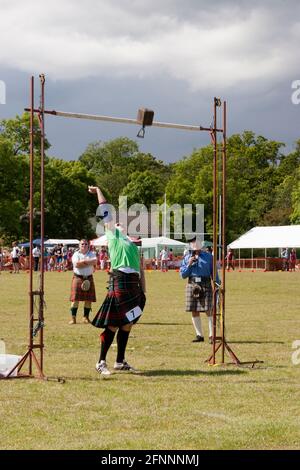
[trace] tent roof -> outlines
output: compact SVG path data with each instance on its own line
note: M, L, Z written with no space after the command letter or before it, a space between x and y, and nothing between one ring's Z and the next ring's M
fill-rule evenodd
M145 238L141 238L142 244L142 248L154 248L158 246L181 246L183 247L187 245L177 240L175 240L165 237L161 236L163 237ZM93 240L90 242L92 246L107 246L107 241L106 234L102 236Z
M41 238L38 238L33 240L33 245L38 245L40 246L41 244L41 240L42 242ZM19 245L20 247L24 247L26 248L30 247L30 242L28 241L29 242L20 243ZM47 244L47 240L44 239L44 244Z
M146 238L142 238L142 247L145 248L152 248L158 246L165 246L163 245L170 246L180 246L184 247L188 244L179 241L162 236L160 237Z
M300 248L300 225L291 225L289 226L256 227L255 227L228 245L231 249L256 248Z
M44 245L46 246L62 244L65 245L79 245L79 240L75 239L46 239L48 240L44 240ZM33 240L33 245L41 245L41 239L39 238ZM28 247L30 246L30 242L23 242L25 243L20 243L19 246L24 247Z
M43 244L48 245L55 245L59 244L68 245L79 245L79 240L75 239L49 239Z
M102 246L107 246L108 244L107 238L106 235L104 235L96 239L91 240L90 242L91 246L97 247ZM141 240L133 237L128 237L137 245L141 245Z
M108 244L107 238L106 235L104 235L96 239L91 240L90 243L93 246L107 246Z

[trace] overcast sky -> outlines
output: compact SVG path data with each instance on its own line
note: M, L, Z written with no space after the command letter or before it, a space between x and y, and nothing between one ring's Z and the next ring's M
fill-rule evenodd
M87 0L83 2L75 0L0 0L0 80L6 84L6 104L0 104L0 117L13 117L29 104L29 76L41 73L46 74L46 108L50 109L135 118L139 107L147 107L155 110L155 121L210 126L212 119L213 96L228 100L228 133L232 134L248 129L269 138L285 142L288 150L292 149L296 140L300 138L300 106L292 103L292 82L300 78L300 2L296 0L273 0L255 1L215 0L210 2L199 0ZM47 117L46 126L47 136L53 146L49 154L66 159L76 159L90 142L98 140L106 141L123 135L135 140L138 129L134 126ZM148 152L165 161L175 161L191 153L194 148L210 143L207 133L147 128L145 139L137 139L142 151ZM38 79L36 85L36 99L39 100Z

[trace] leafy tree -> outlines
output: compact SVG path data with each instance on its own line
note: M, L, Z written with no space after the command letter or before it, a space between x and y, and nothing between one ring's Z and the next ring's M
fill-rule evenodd
M103 191L109 202L116 206L118 205L118 199L120 194L124 194L124 189L130 181L132 174L136 172L141 173L145 171L149 171L156 175L160 180L160 177L168 179L170 172L170 168L161 161L157 160L150 154L140 153L137 143L125 137L121 137L108 142L97 142L89 145L86 150L79 159L85 166L95 177L97 183ZM156 202L155 195L152 202Z
M95 202L88 193L87 186L95 184L95 180L82 164L77 161L67 161L51 158L45 168L45 176L47 183L45 193L45 210L46 214L45 221L45 233L48 237L55 238L59 237L66 238L73 238L88 237L95 236L89 222L89 218L95 215ZM39 192L35 195L39 198Z
M300 171L299 168L297 172L298 178L298 180L297 185L292 193L292 205L293 211L290 217L291 222L295 224L300 224Z
M0 141L6 140L11 143L13 150L13 155L27 154L29 153L30 143L30 113L23 113L22 117L17 115L14 119L5 119L0 122ZM35 153L40 154L40 139L41 133L37 118L35 115L34 120L34 149ZM45 150L49 149L50 145L47 139L45 139Z
M147 169L146 171L136 171L131 174L129 183L127 185L123 190L121 195L126 195L128 199L127 200L129 206L135 203L143 204L148 208L150 208L151 204L157 202L160 197L164 194L164 186L165 186L163 178L156 175Z
M128 161L138 150L137 144L134 142L126 138L119 138L112 141L104 143L98 142L89 145L84 153L80 157L79 159L82 164L95 175L97 183L101 188L108 199L112 204L117 205L119 195L126 184L127 184L129 176L128 169Z
M297 216L298 209L297 208L297 200L300 199L299 186L300 149L300 140L296 142L296 150L287 155L282 156L277 170L278 172L278 185L274 187L272 192L273 198L272 208L263 217L262 223L268 225L287 225L296 221L299 220Z
M87 186L95 183L95 179L80 162L69 162L53 158L45 157L45 235L53 237L69 237L94 236L88 217L94 215L95 209L95 202L87 191ZM0 234L5 240L10 241L18 239L28 239L29 227L29 167L28 146L29 124L28 115L24 115L13 120L2 120L2 128L0 136ZM36 214L40 209L40 164L38 152L40 147L38 138L36 144L34 164L34 208ZM39 220L37 216L34 222L34 235L38 236L40 232ZM48 141L44 147L49 148Z
M230 241L260 222L265 214L272 209L274 200L274 189L282 179L278 170L278 166L282 158L280 151L282 143L268 140L261 136L256 137L253 132L246 131L241 135L234 135L229 138L227 144L227 179L226 183L227 189L227 240ZM173 166L173 173L167 186L168 199L172 202L200 204L205 204L205 232L212 232L212 208L213 188L212 182L213 160L213 149L211 145L194 151L191 156L185 158ZM220 171L218 177L219 189L221 184Z
M0 233L3 238L10 240L17 240L22 234L22 226L20 222L20 217L25 210L26 203L23 197L27 195L26 188L26 180L24 176L29 168L27 159L23 156L16 159L14 154L13 145L7 140L0 140Z

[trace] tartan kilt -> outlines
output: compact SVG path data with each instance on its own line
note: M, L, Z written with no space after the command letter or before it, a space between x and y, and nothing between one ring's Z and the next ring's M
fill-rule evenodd
M211 316L212 314L213 293L210 279L208 280L204 280L198 285L201 285L203 289L203 293L197 298L193 298L193 284L189 282L186 286L186 306L185 310L188 312L206 312L207 316Z
M72 279L71 291L70 300L71 302L78 301L83 301L96 302L96 298L94 280L92 275L88 276L87 275L87 279L91 282L90 288L88 291L84 291L81 289L81 285L84 279L80 277L78 277L74 275Z
M105 328L108 326L114 326L118 327L130 323L126 316L129 311L135 307L139 306L143 310L146 302L146 298L140 285L140 278L138 274L132 273L124 273L120 271L115 271L110 274L110 279L108 283L108 292L104 301L92 322L92 325L98 328ZM140 318L141 315L132 322L136 323Z

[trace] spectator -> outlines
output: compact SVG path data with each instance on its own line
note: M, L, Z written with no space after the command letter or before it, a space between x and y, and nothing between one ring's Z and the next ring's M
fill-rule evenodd
M287 248L282 248L281 250L282 266L282 270L285 271L289 271L289 249Z
M75 252L72 258L73 268L73 275L70 300L71 302L71 307L70 312L72 317L69 323L71 325L76 324L76 318L80 300L84 302L84 314L83 323L87 324L90 323L89 318L89 314L91 310L91 303L96 301L95 287L94 283L93 274L94 268L97 262L95 254L89 248L89 243L86 239L82 239L79 246L79 250Z
M174 267L174 256L172 248L170 248L169 253L168 261L168 265L169 269L173 269Z
M41 256L41 252L39 246L37 245L33 248L32 253L34 264L34 271L38 271L39 269L39 261Z
M14 242L12 245L12 250L11 254L12 260L13 269L13 273L19 273L20 263L19 265L20 250L17 242Z
M164 246L160 253L161 267L161 271L167 271L168 269L168 265L169 253L167 247L168 246Z
M295 268L297 259L296 250L293 248L291 251L289 258L290 264L290 269L291 271L295 271Z
M235 269L234 264L234 254L232 249L229 249L225 258L227 261L227 266L226 268L229 273L230 269L230 268Z
M67 253L68 255L68 249L67 245L63 245L62 248L62 267L64 271L67 271L68 267L68 258Z
M106 264L107 258L108 260L107 252L104 246L102 246L99 255L100 264L100 268L101 270L105 270Z

